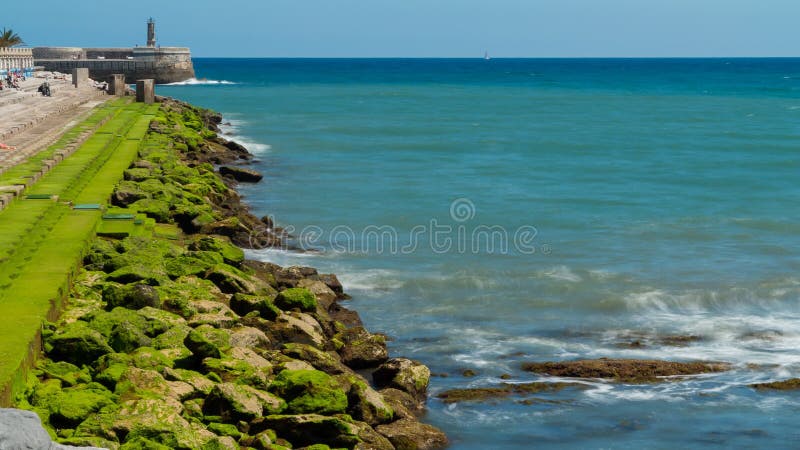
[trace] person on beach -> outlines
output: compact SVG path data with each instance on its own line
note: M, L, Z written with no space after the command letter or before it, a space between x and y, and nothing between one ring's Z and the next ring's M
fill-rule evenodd
M8 144L0 143L0 149L9 151L12 150L16 150L16 147L7 145Z

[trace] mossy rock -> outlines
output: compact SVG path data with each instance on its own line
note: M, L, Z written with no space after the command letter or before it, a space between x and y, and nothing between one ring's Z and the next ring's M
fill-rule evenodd
M271 429L276 431L278 435L290 440L294 444L298 446L304 446L324 443L335 448L346 448L350 449L362 442L358 435L358 429L354 425L352 419L345 415L327 416L316 414L304 414L300 415L270 415L251 423L251 432L266 429Z
M37 366L41 372L43 377L50 379L57 379L67 386L73 386L77 384L89 383L93 380L87 368L82 369L72 364L63 361L59 362L55 362L48 360L44 360Z
M372 426L383 424L390 422L396 417L393 409L381 394L368 385L364 379L357 375L340 375L335 377L340 386L347 390L348 402L348 407L347 411L354 419L365 422Z
M152 177L152 170L145 168L132 168L124 171L123 176L124 180L128 181L139 182L146 180Z
M321 414L333 414L345 412L348 405L347 396L333 377L323 372L316 370L284 370L276 378L270 387L270 391L287 400L287 411L296 414L312 413Z
M156 267L143 263L136 263L123 267L112 272L108 276L106 280L123 284L138 283L154 286L158 286L169 280L163 267Z
M78 366L89 365L101 356L114 351L106 341L105 337L99 332L89 327L85 322L78 321L66 325L47 339L48 350L48 356L55 361L66 361Z
M163 308L168 311L187 319L193 316L198 312L192 303L199 300L218 301L222 293L212 282L191 276L178 278L173 282L169 282L157 287L160 296L163 300Z
M230 308L238 315L243 316L254 311L258 313L260 317L269 320L274 320L282 313L273 303L270 296L259 295L259 296L240 293L235 293L230 301Z
M130 354L132 363L136 367L143 369L161 370L165 367L173 368L175 364L174 360L168 356L164 352L151 347L143 347L138 348Z
M234 267L226 264L220 264L211 268L204 274L204 278L212 282L224 293L228 294L243 293L253 295L258 295L264 293L265 288L265 284Z
M290 288L282 291L278 294L274 301L275 305L286 311L297 309L303 312L315 312L317 305L315 295L309 290L305 288Z
M175 325L163 333L155 337L152 341L152 346L157 349L178 349L185 348L184 341L186 337L192 329L188 326L183 324Z
M49 423L58 428L74 428L89 416L107 406L114 404L117 400L113 393L98 383L89 383L75 386L58 391L51 391L43 395L37 396L35 406L47 409L49 413Z
M214 328L208 325L203 325L190 331L184 340L184 344L198 359L209 358L220 358L225 350L230 347L230 335L227 331Z
M106 283L103 288L103 299L107 304L108 309L120 307L136 310L146 307L159 308L161 305L161 300L158 291L152 286L148 284L140 283L122 286L112 283ZM119 273L119 271L115 271L109 277ZM125 268L119 270L125 270Z
M308 362L316 369L332 375L345 374L349 374L353 372L344 365L337 354L326 352L308 344L294 343L286 343L281 350L283 354L292 358Z
M198 253L207 253L205 252L191 252L195 254L187 254L165 260L165 267L167 275L174 279L185 276L194 275L200 275L204 273L212 267L221 262L222 258L219 258L219 261L213 261L212 258L205 257L201 258L194 256Z
M169 202L163 200L149 199L143 199L135 202L130 205L130 208L144 214L148 217L153 219L160 223L171 223L170 208Z
M223 422L235 423L241 420L249 421L261 417L264 413L273 414L282 411L285 407L285 401L266 392L260 391L249 386L230 383L218 383L211 391L204 402L203 411L206 416L219 417Z
M152 440L148 439L144 437L138 437L128 441L119 448L119 450L171 450L171 447L164 445Z
M190 245L190 249L194 250L214 252L220 254L223 258L225 263L238 267L244 260L244 253L242 249L221 238L207 236L199 239Z
M220 436L229 436L235 439L240 439L243 435L238 429L235 425L230 424L216 423L210 423L206 426L210 431Z
M268 378L272 372L272 364L268 361L250 349L240 347L231 349L230 354L219 359L215 358L207 358L203 360L203 368L206 373L216 373L224 382L235 382L249 385L259 389L266 389L268 386Z

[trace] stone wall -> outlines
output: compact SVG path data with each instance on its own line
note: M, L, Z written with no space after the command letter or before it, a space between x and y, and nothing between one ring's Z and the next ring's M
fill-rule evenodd
M74 48L49 48L34 48L35 62L46 70L70 73L76 68L89 68L90 77L97 80L105 80L110 74L120 73L124 74L127 80L148 79L154 79L156 83L161 84L187 80L195 76L189 48L177 47L137 47L128 49L118 48L94 48L80 49L77 53ZM105 59L98 59L99 55Z

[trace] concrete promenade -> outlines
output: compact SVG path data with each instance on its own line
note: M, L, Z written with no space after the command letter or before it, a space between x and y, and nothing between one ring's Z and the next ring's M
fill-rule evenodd
M111 98L96 88L89 86L75 88L71 83L71 75L64 80L49 79L52 93L51 97L42 96L36 89L46 80L39 78L30 78L21 83L21 90L7 89L0 90L0 143L15 147L15 150L0 150L0 174L12 167L23 162L55 142L62 135L64 131L87 116L93 107Z

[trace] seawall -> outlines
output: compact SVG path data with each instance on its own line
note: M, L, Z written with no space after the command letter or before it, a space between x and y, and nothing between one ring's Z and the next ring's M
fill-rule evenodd
M36 65L50 71L69 73L75 68L89 68L90 77L99 80L104 80L111 74L122 73L131 84L139 79L154 79L158 85L187 80L195 76L190 49L183 47L146 47L122 48L89 48L65 47L35 47L33 51L33 57Z

